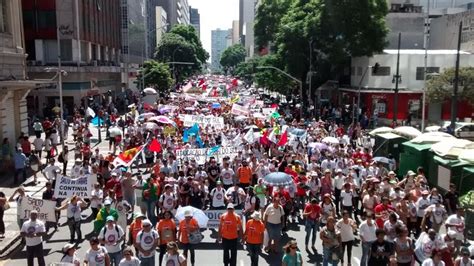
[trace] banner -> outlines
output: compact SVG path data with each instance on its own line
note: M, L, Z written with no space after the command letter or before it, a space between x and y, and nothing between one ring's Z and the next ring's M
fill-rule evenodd
M76 195L84 199L91 197L92 183L92 178L89 174L78 178L72 178L65 176L58 176L56 180L56 184L54 192L54 198L69 198Z
M219 227L220 219L221 215L227 212L227 210L205 210L204 212L207 216L209 219L207 226L208 229L213 228L217 229ZM234 213L239 215L241 217L243 226L244 228L246 223L242 211L242 210L235 210Z
M266 116L270 115L271 114L276 111L276 108L262 108L262 114Z
M237 116L241 115L248 116L250 113L250 111L246 108L238 104L235 104L235 102L232 106L231 112L233 115L237 115Z
M163 134L167 136L172 136L176 135L176 131L175 127L171 126L166 126L163 130Z
M22 202L20 206L20 210L19 214L21 219L29 220L30 216L30 212L35 209L38 213L38 219L43 221L52 222L56 222L55 211L56 205L55 201L39 199L30 197L25 197Z
M224 119L221 117L208 116L196 115L185 115L183 124L185 127L189 127L194 125L196 123L201 126L205 127L208 126L213 127L217 129L221 129L224 128Z
M208 151L207 147L202 149L184 149L176 151L176 156L178 164L182 164L186 161L191 161L191 159L195 159L198 164L204 164L207 158L211 156L208 156ZM235 147L229 146L227 147L220 147L214 154L213 152L212 157L215 157L218 161L222 159L227 156L232 160L238 153L239 148Z

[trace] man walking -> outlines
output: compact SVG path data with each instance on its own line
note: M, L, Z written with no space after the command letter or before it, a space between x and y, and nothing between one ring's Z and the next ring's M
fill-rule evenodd
M246 224L244 236L244 239L247 245L247 248L250 254L251 266L258 266L258 259L261 252L263 241L264 236L265 226L261 220L260 211L256 211L250 216L251 218Z
M236 266L238 238L242 238L243 229L242 228L242 223L240 217L234 213L234 206L231 202L227 206L227 212L221 216L220 220L218 242L222 241L222 244L224 252L224 257L223 261L225 266Z
M15 172L14 177L14 184L15 186L18 182L18 175L22 173L23 181L26 181L26 168L28 160L27 156L24 154L22 148L18 148L16 153L15 154L13 159L14 159Z
M26 247L27 255L27 266L34 266L34 258L36 257L38 261L38 266L44 266L45 264L43 248L42 242L44 241L42 237L46 235L45 225L42 221L38 220L37 221L38 213L35 209L30 212L30 219L23 223L21 230L21 236L25 238Z

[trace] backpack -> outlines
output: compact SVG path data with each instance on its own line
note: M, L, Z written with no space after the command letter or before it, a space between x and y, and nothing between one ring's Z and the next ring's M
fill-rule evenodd
M116 229L117 234L119 237L119 238L121 237L120 234L119 230L117 225L114 225L115 231ZM104 228L104 239L107 231L107 225L105 225Z
M253 197L255 198L255 210L259 210L260 208L260 198L254 195ZM252 200L251 198L250 202Z

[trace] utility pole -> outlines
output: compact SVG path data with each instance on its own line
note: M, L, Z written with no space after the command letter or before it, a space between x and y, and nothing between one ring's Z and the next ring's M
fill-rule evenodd
M309 46L310 58L309 57L310 63L310 67L308 75L309 75L308 81L309 89L309 94L308 99L312 99L312 81L313 71L312 56L313 48L312 43L313 45L313 39L311 38L309 42ZM315 114L316 114L316 103L317 101L316 96L316 92L313 103L313 106Z
M58 83L59 95L60 115L60 130L61 138L60 136L62 149L64 152L65 148L65 143L64 128L63 99L62 77L62 68L61 64L62 62L61 55L61 51L60 46L61 48L60 39L61 33L59 29L59 26L57 26L57 43L58 63L58 69L57 67L58 75Z
M455 125L457 114L457 98L458 94L459 78L460 56L461 43L462 27L462 19L459 24L458 37L457 51L456 58L455 73L454 82L453 93L451 103L451 124L450 126L454 136Z
M393 120L395 126L397 124L398 114L398 100L399 88L398 88L401 77L399 73L400 50L401 42L401 32L399 32L398 39L398 49L397 56L396 71L396 75L393 76L395 82L394 99L394 105Z
M425 127L425 123L426 117L425 118L426 102L426 85L427 77L428 51L430 32L430 20L429 16L430 8L430 0L428 0L427 9L424 22L424 47L425 51L424 62L424 82L422 98L422 112L421 131L423 132Z

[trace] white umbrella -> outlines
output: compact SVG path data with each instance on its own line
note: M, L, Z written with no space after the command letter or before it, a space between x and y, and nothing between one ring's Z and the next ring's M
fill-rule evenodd
M378 128L377 128L369 132L370 135L374 136L378 134L384 133L388 133L393 131L393 129L389 127L380 127Z
M424 133L413 139L409 142L418 143L435 143L440 142L446 140L454 139L456 138L447 133L443 132L426 132L428 133Z
M156 95L157 93L157 91L155 89L151 88L146 88L142 91L146 94L149 95Z
M165 116L155 116L147 119L149 120L147 121L153 121L165 124L174 124L174 121L169 118Z
M415 128L410 126L400 126L402 127L398 127L393 130L393 133L398 134L398 135L413 139L414 138L422 134L422 132Z
M458 159L465 162L472 164L474 164L474 149L468 149L464 150L459 154Z
M468 140L462 139L450 139L444 141L433 144L431 148L432 151L438 155L442 157L444 157L457 158L463 151L464 150L470 149L474 149L474 143Z
M436 132L440 130L441 128L442 127L436 125L434 126L429 126L425 128L425 132Z
M327 137L326 137L322 139L322 142L324 143L333 144L337 144L335 145L339 144L339 140L337 138L333 137L329 137L331 136Z
M379 162L387 164L390 164L391 160L389 158L385 157L374 157L372 160L375 162Z
M238 121L242 121L246 119L247 119L247 117L242 115L235 117L235 120Z
M193 217L197 221L200 228L206 228L208 223L209 219L205 213L201 210L193 207L191 206L185 206L183 207L179 207L176 212L175 218L179 220L177 221L181 221L185 219L184 215L186 211L190 211Z
M113 137L117 136L121 136L123 133L121 129L117 127L110 127L109 130L109 136Z
M146 130L154 130L158 129L159 126L155 123L151 122L146 122L144 125Z

